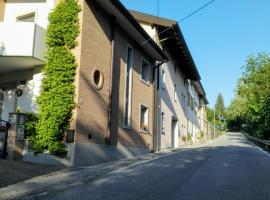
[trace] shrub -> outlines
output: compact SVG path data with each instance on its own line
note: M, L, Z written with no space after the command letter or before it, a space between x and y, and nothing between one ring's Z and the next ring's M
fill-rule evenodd
M192 137L190 133L187 133L187 140L192 143L193 142Z
M32 140L33 145L32 148L35 153L42 152L46 150L55 155L65 155L66 151L65 146L62 141L65 131L69 128L73 110L75 106L74 97L75 99L75 86L74 84L76 72L76 66L77 66L75 58L71 51L77 44L76 39L79 34L79 19L78 15L81 9L76 0L62 0L56 7L49 16L49 23L46 42L48 48L46 56L47 60L44 69L43 68L44 79L42 80L41 93L37 100L39 115L39 120L36 127L37 135Z
M35 137L36 133L36 125L38 121L38 115L36 113L28 112L23 114L25 114L25 129L24 127L25 134L25 138L30 139L31 137Z
M202 131L200 131L200 139L203 139L204 137L204 132Z
M182 137L182 141L185 142L187 141L187 137L183 135Z

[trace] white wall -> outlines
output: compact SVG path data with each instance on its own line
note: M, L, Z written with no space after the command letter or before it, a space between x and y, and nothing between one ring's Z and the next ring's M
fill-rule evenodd
M7 121L8 121L9 114L10 112L14 112L15 91L9 89L4 91L4 100L2 110L2 114L1 119Z
M176 66L176 71L175 73L174 60L168 55L170 61L162 65L160 72L160 84L162 83L162 70L164 70L166 78L166 84L163 88L161 84L160 87L160 96L161 100L160 111L160 116L163 111L165 122L165 129L164 133L159 133L159 138L161 138L161 149L170 148L173 146L172 141L172 118L178 118L178 123L179 131L178 144L181 145L183 144L182 140L182 136L187 136L187 133L191 133L193 137L193 141L195 142L200 130L200 126L199 113L196 114L187 104L188 96L188 86L185 82L184 76L181 70L181 66ZM156 33L156 29L152 28L149 24L141 23L141 25L151 37L155 39L156 43L158 41L155 37ZM199 98L197 93L194 87L190 86L191 92L197 104L199 105ZM174 83L176 85L177 101L174 100ZM160 122L160 131L162 125Z
M41 26L41 27L46 28L48 24L48 15L51 10L54 6L54 0L46 0L42 1L38 0L32 0L29 4L29 1L25 1L28 3L24 3L24 1L25 0L21 0L22 3L16 3L19 1L7 0L6 1L4 21L5 22L10 23L12 22L16 22L16 17L35 11L36 13L36 23Z
M32 97L33 107L33 112L36 112L37 111L36 102L35 104L37 97L38 97L40 93L42 80L43 78L43 73L42 75L41 70L40 68L36 68L34 69L33 80L33 93Z
M15 97L15 86L14 88L6 89L4 92L4 96L3 109L1 119L6 120L7 122L10 111L11 112L15 112L17 107L18 108L19 108L21 113L22 112L37 112L36 103L36 99L40 92L40 88L42 79L42 74L39 67L36 67L32 72L32 79L27 81L25 85L22 87L23 91L23 95L22 96L17 98L17 106L14 104L16 104Z
M17 56L32 56L33 54L34 37L35 31L35 24L33 23L26 23L22 22L16 23L12 22L14 23L0 23L0 55Z

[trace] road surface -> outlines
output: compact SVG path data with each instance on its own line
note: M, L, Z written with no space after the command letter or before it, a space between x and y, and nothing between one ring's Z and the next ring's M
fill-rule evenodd
M141 200L145 199L154 200L251 200L266 200L270 199L270 157L269 155L247 141L243 135L239 133L227 133L218 139L195 148L186 148L180 151L147 162L139 165L120 169L109 174L94 181L68 189L58 193L43 197L43 199L51 199L58 200L62 199L69 200L89 200L99 200L103 199L118 200Z

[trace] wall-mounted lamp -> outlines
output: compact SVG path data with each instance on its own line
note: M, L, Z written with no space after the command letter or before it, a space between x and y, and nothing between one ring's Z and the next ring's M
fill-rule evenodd
M23 88L26 83L26 81L19 81L17 84L15 91L16 97L21 97L23 94Z

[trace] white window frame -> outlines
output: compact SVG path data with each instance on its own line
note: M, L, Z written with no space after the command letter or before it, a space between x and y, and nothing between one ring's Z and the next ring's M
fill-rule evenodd
M141 57L141 69L140 80L144 83L149 86L150 85L151 73L151 69L150 64L145 58ZM148 81L144 80L142 75L143 69L142 71L143 66L143 62L147 63L149 71L148 77Z
M126 51L126 57L125 74L125 86L124 99L124 103L123 124L123 128L128 129L132 128L131 127L131 113L132 105L131 107L132 101L132 92L133 72L133 68L134 52L133 47L132 49L131 45L127 44ZM129 77L129 84L128 105L128 109L127 124L125 124L125 120L126 116L125 117L126 109L126 99L127 93L126 95L127 88L126 90L127 84L127 73L128 73L127 69L128 61L127 63L128 55L128 49L131 49L132 54L131 59L131 67Z
M139 131L142 132L148 133L149 131L149 107L147 105L140 103L139 110ZM147 130L143 130L141 126L141 113L142 107L146 108L147 110L147 125L146 123L147 127Z
M163 89L165 89L166 83L166 73L164 69L161 69L161 78L162 82L161 80L162 88Z
M176 91L177 87L176 89L176 84L174 82L174 100L176 103L177 99L177 89Z
M161 133L165 134L165 113L163 112L161 112Z

